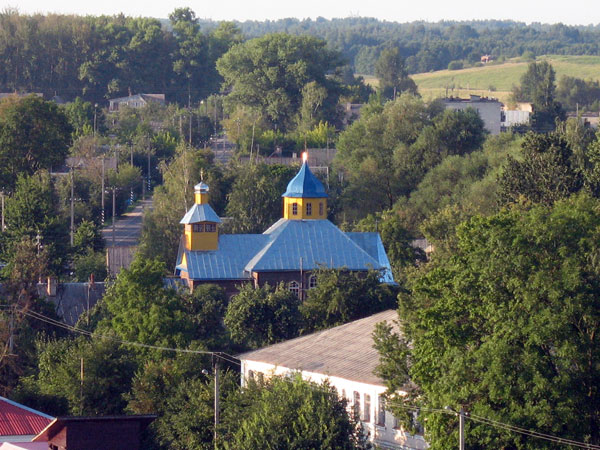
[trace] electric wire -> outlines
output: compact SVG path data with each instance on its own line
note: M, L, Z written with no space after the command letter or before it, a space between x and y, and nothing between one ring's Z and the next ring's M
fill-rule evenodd
M29 317L64 329L90 337L110 340L123 345L150 349L162 351L169 351L178 353L197 354L204 354L219 358L230 363L240 365L241 363L235 356L222 352L196 350L167 347L140 343L138 342L123 340L116 337L95 333L72 326L65 323L33 311L26 311L24 314Z

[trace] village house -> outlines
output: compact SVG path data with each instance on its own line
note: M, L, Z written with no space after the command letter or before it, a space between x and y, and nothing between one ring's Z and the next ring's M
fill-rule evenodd
M373 346L372 334L377 323L386 322L396 328L397 312L392 309L356 321L239 355L241 362L242 386L250 379L276 375L283 376L299 372L303 378L320 384L326 381L337 390L339 395L347 400L349 409L358 415L370 440L380 448L399 449L424 449L428 446L421 435L412 435L406 432L387 408L383 396L386 390L384 381L373 373L379 362L379 354Z
M444 98L443 103L446 109L450 109L456 111L462 111L471 108L477 111L484 123L484 127L490 134L495 135L499 134L501 132L501 128L502 112L501 114L502 103L494 98L482 97L478 95L472 95L467 99L452 97Z
M303 299L308 289L315 287L317 282L315 271L321 268L344 268L352 271L365 272L372 270L380 270L382 282L394 283L389 261L378 233L343 232L327 219L327 194L323 185L310 170L305 156L304 161L298 173L289 183L283 196L283 217L262 234L219 234L220 219L209 204L209 188L203 181L195 186L195 203L180 222L185 226L177 258L175 275L179 277L192 289L200 284L213 283L222 286L229 295L235 295L240 284L249 283L259 286L266 284L275 285L284 282L290 290Z
M126 97L117 98L109 100L109 111L112 112L118 111L122 106L126 106L132 108L141 108L152 102L157 103L161 105L165 105L165 94L141 94L130 95Z

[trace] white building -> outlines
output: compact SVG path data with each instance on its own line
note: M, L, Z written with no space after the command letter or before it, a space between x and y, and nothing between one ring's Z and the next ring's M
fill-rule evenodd
M371 441L381 448L398 449L426 449L427 445L422 436L409 434L403 430L390 412L385 410L385 406L382 396L386 390L383 380L373 373L379 362L379 355L373 346L372 334L377 323L386 322L396 326L397 312L392 309L350 323L304 336L240 355L242 376L242 384L248 379L261 374L267 376L288 374L292 372L300 372L304 379L319 383L326 381L336 388L339 394L347 399L349 407L353 410L360 411L360 418Z
M495 135L499 134L501 131L501 109L502 105L498 100L493 98L483 97L476 95L471 95L469 99L465 99L452 97L443 99L444 106L448 109L459 111L471 108L477 111L484 123L485 128L490 134Z

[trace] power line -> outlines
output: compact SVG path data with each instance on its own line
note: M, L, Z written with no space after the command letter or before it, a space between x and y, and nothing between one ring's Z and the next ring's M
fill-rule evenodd
M67 330L73 332L81 334L89 337L107 339L123 345L165 351L169 351L178 353L201 354L210 355L231 363L239 365L241 364L237 358L224 352L206 351L186 349L166 347L140 343L138 342L123 340L113 336L103 335L74 327L63 322L56 320L33 311L26 311L24 314L29 317Z
M563 438L556 436L527 429L508 424L473 414L465 414L465 417L471 419L476 422L502 429L507 431L524 435L560 444L593 450L600 450L600 446L570 439ZM454 412L442 409L435 409L413 405L409 405L393 400L389 403L396 407L413 411L422 411L455 415Z

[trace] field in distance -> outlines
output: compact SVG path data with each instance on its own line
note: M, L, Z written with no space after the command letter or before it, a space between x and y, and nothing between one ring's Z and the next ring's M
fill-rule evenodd
M418 86L419 91L425 100L441 97L446 95L465 98L472 94L498 98L502 102L507 103L511 93L512 86L520 83L521 76L526 72L529 61L524 61L519 58L515 58L501 63L491 63L481 67L475 67L458 70L445 70L411 75ZM536 57L536 62L547 61L552 64L556 72L556 83L564 75L586 79L600 80L600 56L583 56L545 55ZM366 77L367 82L376 86L377 80L372 77Z

